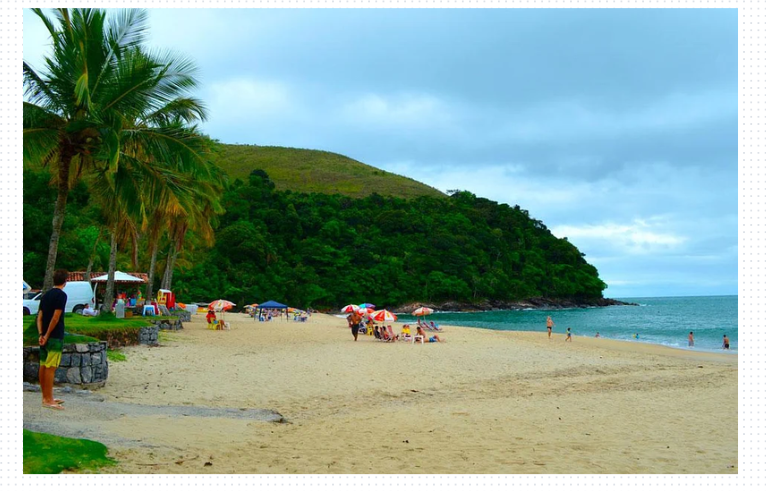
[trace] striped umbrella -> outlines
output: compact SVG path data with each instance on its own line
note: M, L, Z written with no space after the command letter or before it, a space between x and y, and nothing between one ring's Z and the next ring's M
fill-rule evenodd
M433 313L433 309L425 307L421 307L412 312L412 315L417 316L424 316L429 315Z
M351 313L359 310L359 306L354 304L349 304L341 309L341 313Z
M376 322L392 322L397 320L397 316L393 313L384 309L382 310L375 311L369 314L371 319Z
M221 311L230 310L235 304L227 300L220 299L214 301L209 304L209 308L212 308L217 311Z

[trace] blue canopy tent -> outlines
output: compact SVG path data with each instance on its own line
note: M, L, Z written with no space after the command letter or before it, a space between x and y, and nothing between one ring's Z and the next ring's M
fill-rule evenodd
M288 308L287 305L282 304L272 300L263 303L258 306L259 311L258 316L253 318L256 320L260 319L261 314L264 309L286 310Z

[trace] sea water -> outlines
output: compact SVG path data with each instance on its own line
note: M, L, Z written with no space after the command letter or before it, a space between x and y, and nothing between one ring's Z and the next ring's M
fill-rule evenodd
M622 298L618 300L640 304L636 306L616 306L549 310L495 311L468 313L438 313L428 316L427 320L445 324L499 330L546 332L546 319L549 314L555 323L553 333L563 333L570 327L574 337L581 336L593 337L598 333L605 338L657 344L679 348L688 349L688 336L690 331L694 332L695 350L721 351L724 333L729 337L731 353L736 353L738 344L738 296L728 296L633 298ZM407 315L399 315L399 322L414 322L417 318Z

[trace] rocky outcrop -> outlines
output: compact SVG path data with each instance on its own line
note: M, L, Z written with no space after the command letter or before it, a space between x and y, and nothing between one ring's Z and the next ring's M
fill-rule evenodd
M163 330L170 330L174 331L183 329L183 325L181 317L173 320L150 320L158 329Z

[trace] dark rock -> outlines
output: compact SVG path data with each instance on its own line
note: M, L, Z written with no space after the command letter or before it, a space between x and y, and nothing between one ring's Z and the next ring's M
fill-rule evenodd
M80 371L81 375L81 380L83 384L91 383L92 379L92 370L90 366L83 366L85 367L81 367Z
M67 369L63 368L58 368L55 373L54 378L54 382L57 383L66 383L67 381Z
M71 366L71 359L72 355L69 353L63 353L62 356L60 365L63 366Z
M81 358L81 354L77 353L73 353L70 357L70 363L66 365L65 366L62 362L61 366L72 367L78 367L80 366Z
M75 344L75 351L79 353L89 352L89 345L87 344Z
M81 361L80 366L83 367L90 366L91 364L91 355L88 353L83 353L81 356Z
M31 383L39 381L39 363L26 362L23 366L23 380Z
M74 367L66 370L66 382L76 384L82 383L80 372L80 367Z

